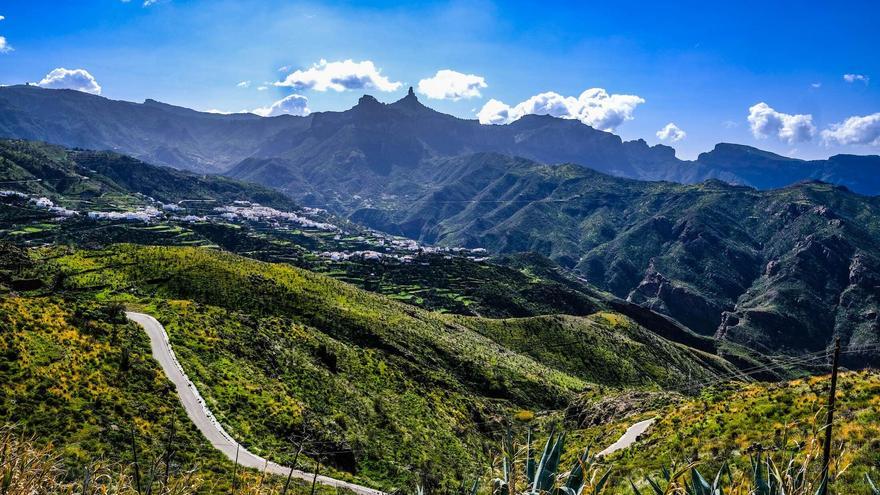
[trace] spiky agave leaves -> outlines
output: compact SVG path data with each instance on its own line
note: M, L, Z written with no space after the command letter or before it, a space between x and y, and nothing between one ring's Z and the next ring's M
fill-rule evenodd
M677 469L674 464L669 469L665 466L661 466L661 480L657 481L649 476L644 477L650 488L653 495L669 495L682 493L683 488L685 495L692 495L695 493L702 495L703 492L694 492L694 486L708 486L708 484L695 468L696 463L690 463L681 468ZM723 467L716 477L716 481L707 493L710 495L723 495L720 485L722 471L727 468ZM643 495L635 484L630 478L629 483L635 495ZM679 482L690 470L693 483L689 483L685 480L680 484ZM665 488L660 485L665 483Z
M875 484L870 475L866 474L865 476L866 480L867 483L871 492L871 495L880 495L880 490Z
M588 495L596 495L602 492L611 474L611 468L607 469L604 474L598 475L599 471L592 468L595 466L595 458L590 455L590 447L587 447L584 451L576 460L575 464L569 472L565 485L559 489L565 495L584 495L584 491L587 487L589 481L590 490ZM589 474L591 479L586 479Z
M516 454L513 439L513 432L508 428L502 441L501 477L493 479L492 483L494 495L510 495L515 493L515 458Z
M810 495L812 490L805 467L790 460L781 471L769 454L762 462L762 457L759 452L752 460L752 487L754 495ZM828 479L823 476L816 487L815 494L827 493Z
M576 459L575 463L569 471L564 486L557 487L559 465L565 442L565 433L556 434L555 429L551 429L540 458L536 463L531 452L530 441L527 449L526 472L528 483L527 493L534 495L545 493L552 493L562 495L585 495L585 488L590 487L586 495L599 495L606 485L611 473L611 469L600 475L592 468L596 465L594 459L590 454L588 448ZM532 436L529 431L529 441Z
M726 462L717 473L711 485L701 474L696 467L691 467L691 484L686 490L689 495L724 495L723 485L725 476L732 484L732 474Z
M532 476L528 478L529 485L528 490L530 494L538 494L544 492L548 492L555 487L556 475L558 471L558 467L564 444L565 434L564 432L557 436L554 428L551 430L545 443L543 451Z
M527 448L527 457L525 469L527 482L531 485L534 480L537 466L534 457L532 450L531 443L531 433L532 431L530 427L527 434L527 440L526 444Z

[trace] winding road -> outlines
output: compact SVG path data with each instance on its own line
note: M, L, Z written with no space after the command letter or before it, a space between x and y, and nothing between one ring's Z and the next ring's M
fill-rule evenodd
M640 435L641 435L655 422L654 418L632 424L618 440L596 455L599 456L606 456L623 449L627 448L637 441Z
M143 327L150 338L152 355L160 364L167 377L174 383L180 400L190 419L211 444L233 462L237 459L239 465L282 476L290 476L301 480L312 481L315 474L293 469L280 465L254 454L236 442L225 430L208 408L195 386L186 375L175 355L164 327L150 315L134 312L126 312L127 318ZM630 446L654 423L655 419L649 419L634 424L614 443L599 453L598 456L605 456ZM320 475L315 479L321 484L350 490L359 495L385 495L385 493L374 489Z
M191 420L212 445L223 453L226 457L242 466L286 477L290 474L294 478L311 482L315 474L286 467L267 460L249 451L234 440L224 429L207 407L204 400L187 376L172 350L168 336L164 328L156 319L149 315L135 312L126 312L127 318L143 327L149 337L153 356L160 364L164 372L176 387L179 398ZM360 495L385 495L382 491L320 475L315 480L324 485L346 489Z

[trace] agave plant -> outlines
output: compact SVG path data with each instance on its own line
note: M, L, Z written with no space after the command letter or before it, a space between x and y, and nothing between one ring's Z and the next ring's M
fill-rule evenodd
M529 431L526 444L526 457L524 467L526 486L524 493L530 495L548 494L561 495L598 495L604 490L611 473L611 468L601 473L595 458L591 456L588 448L577 458L571 469L564 473L558 472L565 441L565 433L556 434L555 430L551 430L540 456L536 461L531 445L531 431ZM502 455L501 476L493 480L493 494L498 495L511 495L517 493L515 489L515 449L512 435L509 431L502 442Z
M710 486L692 463L678 469L674 464L668 468L662 465L660 479L656 480L647 475L645 479L653 495L669 495L673 494L700 495L723 495L722 482L722 475L729 472L725 464L715 477L715 482ZM631 478L629 482L635 495L643 495ZM691 484L684 479L689 471L691 476Z
M770 455L764 456L759 452L750 458L750 469L738 473L736 477L726 462L710 482L700 473L695 464L689 464L677 470L674 465L670 468L663 467L661 477L656 480L648 476L644 477L650 491L640 490L633 480L628 480L634 495L819 495L827 492L827 480L807 475L811 461L809 456L804 460L796 462L793 453L784 464L779 465ZM871 495L880 495L880 493L870 476L866 475L867 486Z
M508 429L502 441L501 468L501 476L492 480L493 490L493 495L510 495L515 492L515 461L516 453L514 445L512 431ZM526 469L528 478L529 466L528 461ZM531 461L531 454L529 451L528 457ZM529 431L529 442L530 440L531 431Z

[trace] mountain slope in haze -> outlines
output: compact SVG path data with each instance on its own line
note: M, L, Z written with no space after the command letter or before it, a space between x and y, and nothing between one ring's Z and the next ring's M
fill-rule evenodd
M314 113L309 129L264 148L226 172L231 176L277 187L308 203L330 208L344 208L354 202L380 201L386 195L405 197L412 191L398 181L400 176L420 167L424 161L476 152L492 152L525 158L543 163L574 163L620 177L693 183L715 178L731 183L766 188L786 186L801 180L814 179L843 185L867 194L880 194L880 156L837 155L825 160L806 161L788 158L746 146L722 143L692 162L676 159L674 148L663 145L649 146L644 140L626 141L611 133L596 130L578 121L538 115L527 115L507 125L484 125L437 112L420 103L411 90L405 98L386 105L369 96L362 97L356 106L345 112Z
M264 119L252 114L225 115L201 112L149 100L141 104L115 100L72 90L52 90L20 85L0 88L0 137L27 139L83 149L120 151L151 163L202 172L219 172L253 153L260 144L280 132L294 132L304 127L307 121L288 116Z
M67 149L39 142L0 139L0 181L3 189L48 197L65 204L79 202L96 203L142 203L144 198L134 198L138 194L165 203L175 203L186 200L193 201L212 200L221 205L242 199L280 208L292 209L297 207L289 197L266 187L218 176L199 175L166 167L154 166L118 153Z
M406 176L413 199L355 211L351 218L367 225L430 242L484 248L497 252L537 251L580 273L590 283L636 303L669 315L695 330L767 351L789 350L796 353L824 348L836 334L852 345L870 345L880 341L880 198L859 195L829 184L810 182L766 192L716 181L686 186L663 182L644 182L613 177L574 165L549 166L501 155L479 154L434 162Z
M283 189L299 199L307 199L310 205L326 207L350 202L349 194L358 194L374 200L373 185L395 180L396 170L417 167L421 161L476 152L496 152L547 163L575 163L620 177L693 183L712 178L762 188L781 187L806 178L836 183L866 194L880 194L880 156L837 155L826 160L798 161L745 146L722 144L694 161L678 160L673 149L665 145L648 146L644 140L628 141L576 121L529 114L507 125L484 125L437 112L421 104L413 92L397 102L385 104L365 95L354 108L343 112L317 112L304 117L284 116L264 118L251 114L222 115L200 112L148 100L141 105L68 90L52 90L29 86L0 87L0 136L46 141L67 146L123 152L152 163L197 171L227 172L232 176Z

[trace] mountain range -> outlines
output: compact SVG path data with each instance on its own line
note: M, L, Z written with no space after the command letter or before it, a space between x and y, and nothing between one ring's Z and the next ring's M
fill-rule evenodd
M577 121L530 114L508 125L486 125L437 112L421 104L413 92L395 103L385 104L366 94L353 109L341 112L318 112L302 117L286 115L266 118L246 113L226 115L201 112L149 100L140 104L115 100L71 90L53 90L21 85L0 88L0 137L30 139L89 149L119 151L151 163L201 172L226 173L240 178L253 179L295 192L310 191L319 200L327 200L327 181L344 181L352 176L381 181L397 167L407 168L426 160L479 152L495 152L545 163L574 163L619 177L692 183L714 178L761 189L782 187L807 178L843 185L862 194L880 194L880 156L835 155L826 160L798 160L741 145L723 143L691 162L676 158L674 149L664 145L649 146L644 140L626 141L611 133L597 130Z
M880 340L880 198L857 193L878 193L880 157L838 155L822 161L797 161L745 146L720 144L693 162L679 161L670 147L623 140L575 121L529 115L507 125L488 126L436 112L421 104L412 91L400 101L385 105L366 95L351 110L292 117L263 118L248 114L224 115L201 113L148 100L142 104L114 101L78 92L17 86L0 89L0 134L48 140L72 146L117 149L149 161L195 170L221 172L235 179L259 183L282 191L302 204L327 208L365 226L432 244L486 249L496 253L536 252L555 261L589 283L620 298L668 315L700 334L751 347L765 353L787 352L799 354L824 348L838 335L850 346L868 348Z
M804 182L786 188L764 191L714 180L692 185L622 179L574 165L551 166L495 154L479 154L436 161L405 176L413 192L414 199L397 205L354 210L352 219L375 228L432 243L486 248L493 252L538 252L581 275L584 280L618 296L673 317L697 332L748 345L768 353L786 350L798 353L825 348L836 334L853 346L872 345L880 334L880 198L858 195L842 187L820 182Z

